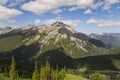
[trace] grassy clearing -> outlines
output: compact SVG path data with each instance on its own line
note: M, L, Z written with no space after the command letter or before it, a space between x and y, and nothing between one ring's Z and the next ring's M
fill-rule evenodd
M70 74L66 74L66 76L64 80L87 80L87 79L80 76L78 76Z
M20 35L17 35L8 37L2 38L0 38L0 52L10 51L18 47L23 44L22 41L24 37L25 36Z
M0 74L0 80L11 80L9 78L4 76L4 74ZM18 80L30 80L32 79L27 79L23 78L25 79L21 78Z
M64 80L88 80L84 78L83 77L70 74L66 74L66 76ZM4 74L0 74L0 80L9 80L9 78L5 77ZM21 78L20 80L30 80L32 79L27 79L23 78L25 79Z

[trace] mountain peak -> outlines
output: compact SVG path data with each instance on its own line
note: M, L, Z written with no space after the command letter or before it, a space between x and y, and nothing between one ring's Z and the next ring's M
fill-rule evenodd
M52 24L51 25L51 26L55 26L62 27L69 26L60 21L57 21Z

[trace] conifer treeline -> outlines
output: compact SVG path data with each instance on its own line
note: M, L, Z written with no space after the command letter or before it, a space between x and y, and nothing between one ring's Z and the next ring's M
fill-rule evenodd
M47 60L45 64L46 65L42 65L42 63L39 67L36 59L35 61L35 65L33 73L31 78L33 79L31 80L63 80L65 76L65 71L67 70L63 69L59 70L58 66L56 67L58 68L54 69L50 67L50 64ZM16 63L13 55L12 57L12 61L8 72L7 70L5 73L7 76L8 74L9 80L20 80L18 79L22 78L19 74L16 67Z
M35 61L35 69L32 76L32 80L64 80L65 74L65 69L64 69L59 70L58 66L56 69L51 68L49 63L50 62L46 61L45 65L41 65L40 70L37 63L37 61Z
M16 68L16 63L13 55L12 57L12 62L10 68L9 74L10 80L18 80L19 76L17 71Z
M54 69L51 67L49 62L47 60L45 64L45 65L40 64L42 65L39 66L36 59L35 62L35 64L33 73L31 77L32 80L64 80L64 79L66 75L64 74L68 73L66 74L70 74L73 72L70 70L65 68L61 69L60 70L58 66L57 65L56 69ZM10 80L21 80L19 79L24 77L21 77L19 72L17 71L16 67L16 63L13 55L12 57L12 61L10 66L9 71L5 71L4 74L6 74L9 79ZM109 77L105 75L98 73L100 72L94 72L96 73L91 73L93 74L89 75L89 80L120 80L120 75L116 75L116 76L112 78L111 79L109 75ZM5 80L5 79L0 77L0 80ZM24 78L26 78L25 76Z

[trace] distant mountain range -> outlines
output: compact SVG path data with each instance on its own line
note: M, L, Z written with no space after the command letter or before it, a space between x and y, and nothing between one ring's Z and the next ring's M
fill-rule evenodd
M120 47L120 33L93 33L89 35L91 38L97 39L102 41L103 42L105 43L103 44L107 44L106 45L110 47L108 48L113 48Z

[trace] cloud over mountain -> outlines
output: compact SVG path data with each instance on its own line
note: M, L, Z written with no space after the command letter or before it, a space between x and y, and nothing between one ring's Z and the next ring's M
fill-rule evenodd
M27 11L33 12L34 13L38 15L45 13L51 10L56 9L63 6L71 6L69 7L75 6L79 9L83 9L89 7L93 8L92 7L96 4L94 4L94 0L45 0L47 1L43 0L34 0L36 1L31 1L22 5L21 8ZM73 10L75 9L71 9L70 11Z
M102 20L104 19L99 20L92 18L90 19L85 23L90 24L96 24L98 28L99 27L105 27L116 26L120 26L120 21L118 20Z

